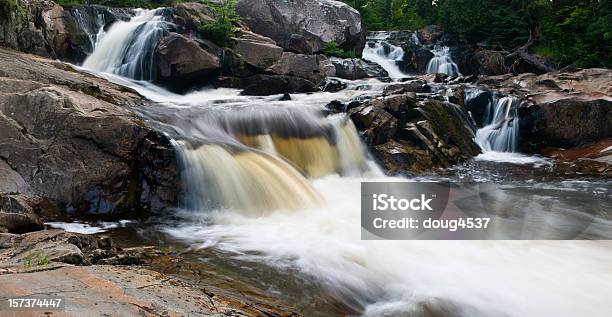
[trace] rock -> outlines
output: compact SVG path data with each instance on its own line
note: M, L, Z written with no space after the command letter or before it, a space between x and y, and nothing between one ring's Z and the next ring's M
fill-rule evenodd
M347 88L347 83L337 79L333 78L326 78L320 82L317 86L319 90L326 92L337 92Z
M44 226L42 222L39 217L34 214L28 213L16 213L0 212L0 231L3 227L8 233L22 233L40 230L44 229Z
M278 75L257 75L244 79L240 82L243 89L242 94L245 95L261 96L268 95L313 92L317 91L315 84L310 81L299 77Z
M403 60L399 65L401 70L406 73L416 73L421 74L426 73L428 62L435 56L430 50L426 49L421 46L411 44L407 44L402 46L404 50L404 56Z
M312 82L317 83L327 76L335 76L335 68L324 55L311 55L297 54L288 52L284 52L279 61L267 69L268 72L278 75L285 75L299 77L306 79Z
M424 44L426 45L435 44L442 37L444 33L443 31L439 26L435 25L429 25L417 31L419 40Z
M593 100L587 100L575 98L569 98L550 102L540 103L531 107L529 113L522 112L522 116L536 116L537 120L530 120L532 126L521 125L520 136L522 142L535 142L540 147L550 146L568 148L586 145L608 138L612 137L612 129L610 129L612 121L612 100L597 99Z
M475 122L478 127L483 127L484 123L484 120L490 104L493 100L493 95L490 91L477 89L471 89L466 92L465 105L466 109L470 112Z
M241 283L227 277L217 277L214 281L210 276L215 274L210 271L202 275L204 282L197 283L184 278L179 278L157 272L150 268L113 266L105 265L52 267L48 264L46 269L24 271L20 269L10 274L0 275L0 296L7 298L16 294L34 294L43 292L68 299L63 309L68 313L63 315L96 316L107 315L111 311L113 315L124 316L260 316L297 317L302 316L276 300L266 296L264 292L253 287L247 287L237 290L238 286L227 286Z
M169 87L186 89L203 83L216 75L220 69L220 65L218 57L202 49L196 42L176 33L170 33L160 40L155 50L156 81Z
M175 204L177 186L176 160L174 151L167 137L144 124L130 109L141 106L142 99L130 91L89 75L80 73L59 63L0 49L0 161L2 165L0 179L9 179L8 188L17 188L19 192L29 196L40 196L64 210L93 213L118 213L136 210L160 210Z
M177 26L179 31L184 34L195 33L198 28L204 23L214 21L214 13L207 4L196 2L185 2L174 5L172 12L172 20Z
M384 109L385 105L379 100L373 100L361 106L351 109L348 113L355 125L361 133L366 143L372 146L382 144L394 137L398 127L398 120Z
M309 54L322 52L326 43L333 42L346 51L354 52L357 56L361 55L365 41L365 31L361 23L361 18L358 11L339 1L324 0L283 1L269 0L238 0L236 4L237 12L243 17L244 21L252 31L272 39L279 45L287 50L303 54Z
M37 0L21 0L14 2L16 7L11 8L8 12L0 9L0 43L6 46L29 53L70 61L76 63L81 63L92 50L96 35L100 27L110 25L115 21L129 18L129 9L112 9L100 6L91 5L78 5L65 8L51 1Z
M516 76L509 74L497 76L480 76L477 83L502 93L515 95L524 100L519 109L520 124L519 133L520 151L532 153L538 153L542 148L549 147L569 148L587 145L610 137L611 133L610 129L612 101L612 71L607 69L587 69L574 72L558 73L549 73L541 75L529 74L523 74Z
M480 148L473 142L474 132L467 113L462 106L430 99L418 103L414 92L399 94L370 100L348 111L349 115L362 135L364 140L374 155L389 174L408 173L420 173L436 168L444 168L471 158L480 153Z
M396 175L422 171L431 170L434 166L428 153L428 152L415 148L410 144L404 141L392 140L386 143L377 146L371 151L377 160L389 175Z
M508 70L504 63L504 55L500 52L489 50L480 50L475 53L473 57L475 61L477 70L477 74L488 75L500 75L504 74L508 72Z
M411 81L403 83L392 84L385 87L383 91L383 95L388 95L403 94L409 92L420 93L429 92L429 87L425 81L421 80L414 80L416 81Z
M388 78L389 74L380 65L373 63L368 63L361 59L344 59L333 57L329 60L335 68L335 76L340 78L352 80L367 78Z
M279 47L272 39L245 30L241 30L235 39L235 51L243 58L245 62L261 70L264 70L278 62L283 53L283 48Z

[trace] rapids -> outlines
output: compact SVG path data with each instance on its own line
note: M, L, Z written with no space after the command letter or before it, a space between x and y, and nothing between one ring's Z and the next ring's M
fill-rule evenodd
M344 314L371 316L606 316L612 309L612 243L603 241L363 241L360 237L360 183L364 181L408 181L404 178L384 176L370 157L352 123L342 114L326 116L323 107L331 100L346 101L359 96L380 94L385 84L375 80L350 82L348 89L335 93L295 94L290 101L279 101L280 96L254 97L241 96L239 90L206 88L183 95L174 94L143 80L151 78L151 49L165 29L165 23L157 11L142 11L129 22L117 22L97 41L94 52L83 65L84 70L137 90L152 102L140 111L149 123L172 137L182 165L182 175L186 188L182 204L170 222L161 217L144 231L158 231L198 252L213 249L226 264L236 260L236 274L268 273L254 275L274 293L293 302L309 316L330 316L332 307L345 306ZM535 166L510 167L501 163L479 160L458 168L451 176L418 178L411 181L439 180L481 182L499 182L495 204L502 216L522 197L531 197L522 208L531 216L553 222L558 216L576 215L593 221L592 237L609 238L611 224L604 219L609 206L593 204L593 193L608 194L609 183L557 180L550 184L539 181L535 174L547 171ZM490 107L492 114L487 126L478 131L476 139L486 153L516 151L516 119L511 98L503 98ZM396 48L385 54L381 38L373 40L364 53L367 58L382 65L395 78L405 77L394 64L402 53ZM309 288L314 288L321 305L314 309L302 297ZM442 54L438 66L458 74ZM288 276L301 280L298 287L286 287ZM507 176L493 177L499 173L507 173L519 180L505 180ZM527 232L536 238L539 233L537 228ZM513 168L530 171L513 174Z

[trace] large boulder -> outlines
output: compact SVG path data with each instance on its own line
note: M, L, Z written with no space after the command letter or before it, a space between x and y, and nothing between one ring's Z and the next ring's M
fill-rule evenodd
M512 94L524 100L519 110L520 122L520 134L519 139L521 151L530 152L539 152L545 147L571 148L591 144L612 136L610 126L612 118L612 71L608 69L586 69L577 71L561 73L557 72L540 75L532 74L523 74L516 76L509 74L498 76L480 76L477 83L499 92L507 94Z
M203 83L216 76L220 68L220 62L218 57L203 49L196 42L176 33L171 32L160 40L155 50L156 77L156 81L168 86L176 88L182 87L186 88Z
M521 114L525 120L521 123L520 135L523 143L535 143L539 147L551 146L565 148L571 148L591 144L604 139L612 137L612 98L606 99L592 99L568 98L533 105L523 110Z
M234 39L235 43L235 50L242 58L245 62L258 69L263 70L273 65L280 60L283 53L283 48L277 46L273 40L264 36L263 36L244 29L239 31L237 37Z
M412 91L369 100L360 105L352 107L348 112L374 156L389 174L395 174L418 173L428 171L434 168L443 168L466 160L480 153L479 147L473 142L474 134L467 112L461 107L457 105L432 99L417 102L416 96Z
M505 57L501 52L489 50L479 50L474 53L474 59L476 66L477 70L477 74L488 75L500 75L504 74L508 72L504 59Z
M132 92L91 76L79 73L66 65L0 49L0 161L4 165L0 169L0 179L10 180L0 183L0 192L15 191L48 199L63 210L99 214L128 212L136 210L160 210L173 205L176 199L177 181L175 154L167 137L147 126L130 109L141 106L143 100Z
M334 42L347 51L353 52L357 55L361 54L365 41L365 31L362 26L359 12L342 2L330 0L291 0L287 1L267 0L238 0L236 6L237 11L242 17L251 30L274 40L279 45L288 50L303 54L310 54L322 52L327 42Z
M333 57L329 60L335 68L335 76L340 78L352 80L367 78L379 78L384 79L390 77L386 70L379 65L374 63L369 63L361 59L354 58L348 59L344 59Z
M313 55L297 54L289 52L284 52L279 60L273 65L266 70L269 72L278 75L285 75L299 77L306 79L315 83L317 83L327 76L336 76L336 69L326 56L322 55Z

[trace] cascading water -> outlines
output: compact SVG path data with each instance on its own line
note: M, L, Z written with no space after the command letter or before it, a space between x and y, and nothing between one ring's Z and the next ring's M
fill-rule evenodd
M367 42L362 55L364 59L378 64L386 70L392 79L400 79L408 76L399 69L398 62L402 61L404 57L404 51L401 47L393 45L387 41L388 35L383 32L375 32L367 38Z
M484 152L492 151L503 152L516 152L517 148L519 128L519 123L518 108L520 101L514 97L508 96L499 99L495 98L488 104L484 121L484 126L477 130L475 140Z
M84 68L118 75L137 80L153 80L155 68L153 66L154 51L158 41L167 31L170 26L168 22L164 20L167 9L162 8L154 10L137 10L136 15L129 22L118 21L112 25L105 36L97 39L94 52L83 63Z
M461 74L457 65L455 64L450 55L450 51L449 47L444 46L442 47L435 47L432 51L434 57L428 62L427 69L427 73L433 74L436 73L442 73L446 74L450 76L460 76Z
M95 46L97 40L103 36L104 32L104 28L103 28L106 23L105 17L102 12L95 12L95 17L92 21L88 21L79 7L75 7L70 10L81 30L86 34L89 41L88 53L92 53Z
M267 264L265 275L270 276L270 267L280 268L277 272L289 272L318 285L318 290L350 308L352 313L367 316L546 316L605 315L611 308L612 287L607 282L612 274L609 269L611 258L608 244L585 241L563 242L503 241L362 241L360 234L360 186L362 181L405 181L405 179L384 177L369 160L355 128L345 115L325 116L322 108L332 100L347 101L364 94L379 95L383 87L368 81L337 93L294 94L290 101L278 101L279 96L259 97L239 96L238 90L208 89L183 95L174 94L150 83L132 80L108 74L116 74L134 79L143 79L150 70L149 56L136 54L136 47L149 49L155 46L164 24L155 11L147 11L128 22L114 25L97 45L85 67L116 82L132 87L154 102L139 110L148 120L173 138L182 165L182 175L185 186L185 210L176 214L182 220L164 226L163 231L195 248L213 248L224 257L240 260L240 266L252 271L261 265L249 265L250 261ZM511 101L506 101L494 107L489 125L509 129L517 128ZM509 142L494 142L505 137L505 132L482 138L492 150ZM563 212L572 210L572 204L556 202ZM598 289L585 298L584 289ZM537 212L541 206L536 204L530 212ZM300 297L301 284L295 296ZM277 287L272 280L270 289ZM565 261L570 256L576 261Z

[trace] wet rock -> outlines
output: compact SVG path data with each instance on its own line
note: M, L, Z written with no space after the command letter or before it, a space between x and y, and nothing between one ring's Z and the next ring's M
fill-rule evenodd
M377 160L388 174L393 175L404 174L414 172L424 171L432 169L434 166L431 161L430 155L425 151L415 148L409 143L399 140L393 140L381 145L375 146L372 152Z
M326 78L320 82L317 86L321 91L328 92L338 92L348 87L347 83L337 79L333 78Z
M314 83L317 83L327 76L335 76L335 68L331 63L328 58L323 55L308 55L285 52L277 62L266 70L269 72L276 75L282 75L298 77L306 79Z
M0 131L0 156L2 164L0 179L10 179L9 186L29 196L34 195L47 199L63 210L92 213L116 213L147 209L159 210L174 205L177 181L175 155L167 137L148 127L130 111L130 107L139 107L142 101L140 97L129 91L90 76L56 67L55 63L0 49Z
M401 46L404 50L404 57L400 65L400 69L406 73L420 73L418 74L426 73L428 62L435 56L431 51L413 43L409 43Z
M218 57L201 48L196 42L176 33L171 33L160 40L155 50L156 81L170 87L186 89L203 83L215 76L218 72L220 68L220 63Z
M434 168L443 168L471 158L480 153L480 149L473 141L474 131L467 113L462 106L430 99L418 103L414 93L406 93L379 98L367 101L361 105L349 110L349 115L362 135L364 140L374 155L389 174L406 173L418 173L430 170Z
M267 95L313 92L318 91L314 83L308 80L299 77L278 75L256 75L242 80L240 85L245 89L242 91L242 95L262 96Z
M387 72L379 65L374 63L368 63L361 59L344 59L333 57L329 59L335 68L335 76L340 78L352 80L367 78L388 78L389 76Z
M244 17L244 21L252 31L270 38L283 48L302 54L320 53L328 42L334 42L347 51L354 52L357 56L361 55L365 41L365 31L362 26L359 12L349 6L338 1L324 0L308 0L291 2L268 0L239 0L236 4L237 13Z
M411 81L403 83L392 84L385 87L383 91L383 95L387 95L402 94L410 92L417 93L422 93L429 92L430 89L426 82L421 80L417 80L415 81Z
M398 127L398 120L385 110L384 111L385 104L379 100L373 100L361 106L352 109L347 112L361 133L366 143L370 145L377 145L382 144L394 137Z
M485 90L470 90L470 96L465 102L465 107L471 114L478 127L482 127L484 123L484 119L488 110L488 105L492 102L493 98L493 94L489 91Z

